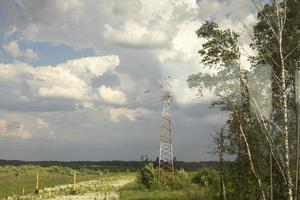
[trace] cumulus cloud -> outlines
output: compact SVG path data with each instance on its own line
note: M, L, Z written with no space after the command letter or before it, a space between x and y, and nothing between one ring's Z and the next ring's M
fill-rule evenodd
M33 59L38 59L38 55L34 50L30 49L26 49L23 53L23 56L30 59L35 60Z
M140 9L142 6L142 2L139 0L125 0L127 1L121 0L113 0L114 5L112 10L116 15L120 15L129 14L133 13Z
M37 59L38 59L38 57L37 53L33 50L29 48L22 51L19 47L17 40L13 40L3 46L3 49L11 56L15 58L22 57L24 57L32 60Z
M76 100L82 100L90 98L88 97L86 91L84 90L85 88L82 90L81 89L83 88L69 88L62 86L53 86L49 87L43 87L39 88L38 93L40 96L45 97L49 97L60 98L58 97L64 98L68 98ZM80 87L79 84L78 87Z
M65 1L55 0L54 3L57 8L64 12L72 11L80 9L83 5L82 1L80 0L73 0Z
M117 89L113 89L104 85L102 85L98 90L99 94L104 101L109 103L123 105L121 104L125 104L127 102L125 94L121 91Z
M203 91L203 97L199 98L198 92L197 89L192 89L188 87L187 83L182 81L179 79L173 79L171 82L172 88L171 86L171 90L175 98L176 102L180 105L186 105L198 103L207 103L211 101L214 97L212 94L212 91L208 91L208 90Z
M21 117L14 114L8 114L3 117L5 118L0 120L0 137L11 138L25 140L35 139L40 138L47 139L51 139L55 136L55 132L51 129L48 123L41 118L38 118L33 116L29 116L30 120L28 120L24 122Z
M197 37L195 33L197 29L201 26L201 22L197 21L192 21L188 20L183 23L178 25L178 30L175 35L172 39L170 47L157 50L156 52L158 57L162 64L163 63L173 62L190 63L194 63L192 64L199 62L199 57L198 53L199 47L201 43Z
M125 25L122 27L117 29L107 24L105 26L104 34L104 38L114 44L116 44L127 47L138 48L150 48L161 47L165 45L166 45L169 40L169 35L164 32L160 30L152 30L146 26L142 26L137 23L133 22L125 22Z
M38 129L47 128L49 128L49 124L44 121L45 120L41 118L37 118L36 121L36 125Z
M101 57L87 57L79 59L71 60L56 66L46 66L34 67L30 65L22 63L10 64L0 64L1 68L0 78L4 81L12 83L25 80L32 93L33 97L54 98L65 98L78 101L90 101L93 97L93 90L90 84L91 78L101 76L106 72L115 68L119 63L118 56L103 56ZM20 99L28 101L28 97L20 94ZM14 89L15 90L20 90L18 83Z
M157 73L170 74L176 79L177 85L186 85L186 76L198 72L204 68L189 67L179 71L177 67L166 67L166 65L179 64L199 65L201 59L197 53L203 41L198 39L195 32L205 20L214 20L225 28L232 28L241 35L245 35L241 30L244 24L250 24L255 22L255 8L250 1L242 0L221 1L217 0L180 0L132 0L124 1L120 0L88 1L73 0L65 2L55 1L51 2L45 1L33 2L29 0L17 1L22 18L12 18L9 27L14 27L14 31L19 32L28 40L70 45L75 49L90 48L101 54L107 51L117 52L132 60L136 60L136 51L145 50L143 61L130 63L132 66L121 69L123 73L117 72L119 78L130 80L132 76L138 74L137 65L142 65L152 59L161 61ZM47 97L64 96L78 100L86 98L90 92L90 87L80 83L78 88L61 87L59 83L58 85L46 86L39 89L40 96ZM97 75L101 76L103 68L86 67L79 67L81 62L86 66L86 62L81 59L65 62L62 66L78 66L74 67L64 67L88 84L92 77ZM187 97L178 96L182 103L193 103L191 96L195 93L184 86ZM133 90L137 81L133 80L130 84L122 84L122 90ZM243 36L241 45L248 51L247 36ZM241 58L243 65L249 65L245 56ZM145 80L154 85L157 80ZM125 52L124 47L129 47L131 52ZM56 17L62 20L51 20ZM13 49L19 49L13 44ZM18 13L18 8L13 11ZM134 51L135 47L140 49ZM22 13L27 13L23 17Z
M220 24L225 28L232 28L241 35L246 35L240 31L243 25L255 22L255 9L251 2L244 0L218 1L220 0L184 0L180 1L174 0L168 0L164 1L156 0L136 0L122 1L118 0L110 1L106 0L102 1L89 1L85 2L74 0L62 3L59 0L52 3L42 1L38 3L25 0L19 3L22 10L28 13L30 20L25 18L23 23L28 23L28 26L15 22L16 30L22 33L25 38L35 41L48 41L56 44L61 43L69 45L77 49L88 48L92 48L97 52L102 53L108 51L118 52L132 59L136 59L136 52L126 53L121 49L125 47L133 49L137 48L142 49L147 51L144 63L151 59L159 60L161 65L157 69L165 72L165 66L174 63L199 65L201 58L197 53L203 41L198 39L195 32L205 20L213 20ZM169 68L167 74L172 74L175 79L179 77L176 66L175 68ZM204 68L189 70L192 68L188 68L183 72L188 75L198 72ZM247 42L247 36L242 36L242 45L248 52ZM49 8L42 13L37 11L40 6ZM250 65L245 56L241 59L244 65ZM59 90L59 88L48 88L49 97L53 90ZM180 78L181 85L185 84L186 78ZM63 20L58 21L50 20L54 17L58 17ZM130 71L126 71L122 74L133 74L136 72ZM126 70L137 69L133 65ZM130 90L134 88L134 84L131 84ZM133 63L136 65L144 65L140 63ZM77 94L76 90L70 93ZM97 26L91 26L91 24L97 24ZM62 27L58 31L56 27Z
M110 108L106 111L109 116L111 121L114 122L120 122L121 119L126 119L130 121L136 121L138 117L142 117L150 114L150 111L146 109L141 108L131 109L124 107L120 107L122 108Z
M0 120L0 132L5 132L7 127L7 121L5 120Z
M94 77L101 76L106 72L110 70L114 70L116 66L118 66L120 62L119 57L115 55L110 55L112 56L102 56L86 57L78 59L69 60L65 63L63 63L56 66L59 68L67 69L69 70L74 74L83 78L87 78L90 79Z
M21 52L18 45L17 41L10 41L9 43L3 46L3 49L12 56L15 57L19 57L21 54Z
M200 142L207 143L205 136L211 129L209 123L218 121L212 116L208 116L207 120L202 120L198 117L208 115L207 104L193 104L197 102L196 91L188 88L186 82L187 76L205 69L199 64L201 59L197 53L203 42L196 37L195 32L205 20L214 20L224 28L228 27L237 30L241 28L243 24L252 23L256 13L251 6L251 1L245 0L203 0L199 1L193 0L96 0L82 1L78 0L62 1L42 1L23 0L21 1L0 1L0 12L5 16L1 22L0 30L8 41L19 40L15 44L7 45L5 52L15 58L21 58L34 57L34 52L29 44L37 42L47 50L52 50L52 46L61 45L69 46L75 51L90 48L96 55L117 54L120 58L121 64L117 57L104 59L92 57L70 60L57 65L51 61L42 66L32 66L24 63L0 64L0 96L6 96L0 100L0 108L31 111L61 111L72 110L70 116L81 110L86 114L84 120L88 125L94 119L94 127L74 128L74 123L63 123L70 126L69 131L64 131L64 126L57 124L52 124L62 133L59 140L64 144L71 140L80 143L84 140L88 144L92 142L89 138L96 138L110 144L105 133L114 128L118 129L123 136L110 141L124 142L124 138L133 138L131 143L138 142L142 145L150 144L144 135L139 142L136 136L143 132L149 137L153 135L153 141L157 142L157 136L151 133L159 130L159 119L161 106L158 99L160 95L158 81L164 75L173 77L172 90L177 103L174 118L180 123L175 123L177 138L187 138L186 134L193 134L193 140L186 140L186 143ZM134 96L128 100L134 101L135 108L112 108L120 102L111 103L112 99L122 99L122 92L125 97ZM34 131L24 124L24 137L37 137ZM132 132L132 123L146 116L149 117L143 123L142 119L137 127L140 131ZM197 152L197 156L191 156L189 150L184 159L194 159L201 160L203 155ZM99 93L102 86L102 90L111 97L110 102L104 100ZM37 127L47 127L42 121L36 119L31 122ZM0 127L10 127L13 121L6 119ZM126 151L126 158L134 160L136 151L129 155ZM98 105L106 111L99 109L103 115L93 112ZM28 42L28 47L22 46L19 37ZM117 80L111 85L112 78L102 78L109 74ZM209 101L211 91L207 91L204 97ZM247 43L247 37L241 37L242 45ZM157 114L155 118L147 115L153 111ZM88 158L99 159L98 153ZM69 116L66 112L61 112L59 116ZM148 89L152 89L148 94L143 92ZM109 159L120 158L109 155ZM105 117L114 123L107 123ZM142 100L136 101L140 95ZM201 98L201 103L206 99ZM65 58L69 58L67 52ZM71 55L76 57L78 53ZM179 139L177 143L184 141ZM247 61L242 59L243 64Z

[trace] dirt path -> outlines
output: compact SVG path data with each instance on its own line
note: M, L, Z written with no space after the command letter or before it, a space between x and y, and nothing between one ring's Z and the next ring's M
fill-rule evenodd
M93 181L91 182L83 182L79 187L87 189L90 191L95 191L93 192L89 192L82 194L72 195L56 196L55 198L51 198L51 200L119 200L119 188L127 184L132 181L134 180L132 179L122 179L115 181L106 183Z
M134 176L128 176L112 177L108 177L97 180L82 182L78 184L78 190L75 195L70 195L70 190L71 192L72 185L68 184L69 185L62 185L50 188L46 188L40 191L39 195L30 194L23 196L8 197L7 200L46 200L44 199L51 200L119 200L120 195L118 190L123 186L133 181L134 181Z

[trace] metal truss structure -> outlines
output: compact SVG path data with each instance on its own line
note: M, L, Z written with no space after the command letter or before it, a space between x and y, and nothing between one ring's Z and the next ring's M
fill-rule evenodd
M160 134L160 150L158 168L158 177L160 182L170 182L168 181L174 182L174 163L173 148L172 141L173 143L173 138L171 124L171 102L173 101L173 97L170 91L170 77L168 77L161 80L163 93L162 98L163 105L161 117L162 118Z

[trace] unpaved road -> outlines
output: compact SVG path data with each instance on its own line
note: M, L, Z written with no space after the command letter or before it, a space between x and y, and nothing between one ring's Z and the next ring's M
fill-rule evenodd
M82 194L72 195L56 196L55 198L51 198L51 200L118 200L119 198L119 188L127 184L132 181L134 180L132 179L122 179L115 181L106 183L94 181L86 182L81 183L79 187L82 187L89 188L89 190L96 190L95 192L89 192ZM97 188L98 188L103 186L102 191L97 191Z
M82 182L78 184L78 192L74 195L70 195L70 191L73 185L62 185L50 188L46 188L40 191L39 195L30 194L22 196L10 197L6 200L17 200L15 199L22 200L60 200L119 200L120 195L118 190L123 186L133 181L134 181L134 176L127 176L113 177L104 178L97 180Z

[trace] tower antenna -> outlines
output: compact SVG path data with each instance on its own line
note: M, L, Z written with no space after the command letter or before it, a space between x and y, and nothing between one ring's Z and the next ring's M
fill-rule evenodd
M160 150L158 168L158 176L159 182L163 182L165 183L168 181L174 182L174 166L173 147L172 142L173 144L173 138L171 124L171 102L173 101L173 97L170 91L170 76L166 77L161 80L162 92L163 93L161 99L163 103L161 118L160 143Z

